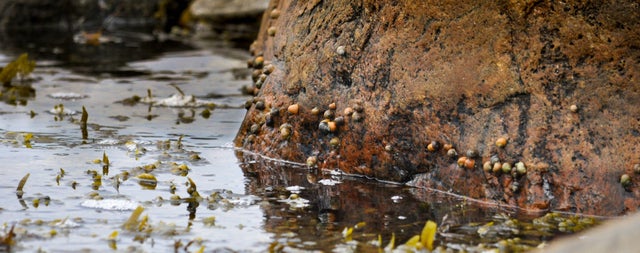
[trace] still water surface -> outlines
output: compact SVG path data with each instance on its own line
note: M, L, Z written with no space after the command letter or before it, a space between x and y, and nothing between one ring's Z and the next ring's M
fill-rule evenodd
M241 94L241 86L251 83L245 64L249 56L244 49L235 49L221 42L196 40L189 42L128 42L88 45L65 42L57 44L37 43L5 47L0 53L2 67L22 52L29 52L37 66L30 79L17 86L34 89L15 105L5 100L0 105L0 232L3 236L15 225L15 251L79 252L138 251L144 252L187 251L223 252L308 251L342 252L377 251L380 237L384 248L394 236L398 245L419 233L427 220L436 221L440 227L436 244L453 249L483 250L477 246L500 249L500 240L523 238L519 243L533 247L556 236L555 227L545 233L507 223L517 212L501 208L485 208L457 197L326 172L310 171L298 165L256 157L255 161L239 162L232 142L245 113L243 103L251 97ZM134 230L122 227L138 205L145 208L140 217L147 217L148 221L135 223ZM154 188L142 183L136 176L145 172L154 175L158 182ZM83 106L88 113L87 138L83 140L80 121ZM29 173L22 198L15 195L19 180ZM198 103L182 104L175 100L192 94ZM352 241L345 239L343 232L345 227L355 228ZM194 201L188 189L194 184L201 198ZM134 95L142 98L140 103L131 102ZM109 164L105 169L104 154L108 156ZM478 236L481 230L489 236ZM143 102L155 99L153 104Z

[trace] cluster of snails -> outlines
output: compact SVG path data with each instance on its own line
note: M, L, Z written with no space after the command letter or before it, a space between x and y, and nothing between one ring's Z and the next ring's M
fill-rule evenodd
M427 151L432 152L437 152L441 147L450 158L457 158L457 164L460 168L473 169L476 167L476 161L479 157L478 151L474 149L469 149L463 154L459 155L457 150L450 144L441 145L438 141L431 141L427 146ZM527 169L525 163L520 161L513 164L508 162L502 162L497 155L492 155L490 159L482 164L482 169L487 173L492 173L496 174L500 173L507 174L511 174L514 178L523 176L527 173ZM495 145L499 148L504 148L508 142L507 138L501 137L496 140ZM514 187L518 187L516 184Z

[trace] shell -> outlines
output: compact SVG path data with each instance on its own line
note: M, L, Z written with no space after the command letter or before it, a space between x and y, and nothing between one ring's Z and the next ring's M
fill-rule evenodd
M466 156L470 158L474 158L478 156L478 152L474 149L470 149L466 151Z
M259 69L257 69L252 72L252 80L254 83L258 81L260 76L262 73L263 72Z
M287 110L288 110L289 113L294 115L298 114L299 110L299 105L297 104L292 104L294 105L290 105Z
M270 18L275 19L277 19L280 15L280 11L277 9L273 9L270 13Z
M523 175L527 173L527 170L523 162L519 162L515 164L516 170L516 171L519 175Z
M325 120L327 119L324 120L319 123L319 124L318 128L323 132L331 132L331 130L328 123L329 123L329 120Z
M499 163L500 161L499 157L496 155L492 155L490 159L490 161L492 164Z
M286 124L282 124L279 129L280 130L280 134L283 140L284 139L288 139L291 135L291 130L292 126L290 124L284 123Z
M491 172L492 168L491 162L490 161L486 161L483 165L483 170L486 172Z
M356 122L361 122L364 118L363 114L361 112L357 112L357 111L352 114L352 119Z
M271 115L273 117L279 116L280 109L276 107L272 107L269 113L269 115Z
M338 127L335 121L331 121L327 122L328 127L330 132L336 132L338 129Z
M317 115L321 112L320 111L318 107L313 107L315 108L312 108L311 112L313 115Z
M454 157L458 155L457 151L454 149L452 148L447 151L447 155L450 157Z
M266 108L265 105L264 101L257 101L255 104L255 109L260 110L264 110Z
M453 148L453 145L448 143L443 145L443 149L447 151Z
M577 105L573 104L572 104L569 109L570 109L571 112L576 113L579 109Z
M354 111L351 107L346 107L348 108L345 108L343 112L345 114L343 115L350 116L352 115Z
M329 109L332 110L336 110L337 106L336 107L336 103L333 103L329 104Z
M264 58L261 56L259 56L254 59L253 67L257 69L261 69L263 66L264 62Z
M270 74L274 71L275 71L275 66L271 64L269 64L265 66L263 70L263 74L269 75Z
M337 137L335 137L330 140L330 145L335 148L339 146L340 144L340 139Z
M325 119L333 119L335 116L335 114L333 110L326 110L323 115Z
M467 157L461 156L463 157L460 157L457 161L458 166L461 167L465 166L466 160L467 162Z
M512 167L510 163L503 163L502 166L502 172L505 173L510 173L512 169Z
M261 125L256 124L252 124L250 128L250 132L253 134L257 134L259 132L260 126Z
M275 123L274 119L273 118L272 114L268 114L266 115L265 116L265 125L269 127L273 127Z
M272 26L273 27L269 27L267 31L268 35L271 36L275 36L277 30L276 28Z
M493 164L492 172L496 173L500 173L498 172L502 171L502 164L499 162Z
M627 187L631 185L631 179L629 175L627 174L623 174L620 178L620 183L621 183L623 187Z
M440 144L436 141L431 141L427 146L427 150L431 152L435 152L436 151L440 148Z
M496 139L496 143L495 143L497 147L501 148L505 147L508 141L507 138L503 137Z
M468 169L473 169L475 166L475 161L476 160L472 159L467 158L464 163L464 167Z
M315 156L311 156L307 158L306 163L308 167L316 167L317 163L317 157Z
M245 141L245 143L250 144L248 143L253 143L255 140L256 136L252 134L248 136L247 137Z

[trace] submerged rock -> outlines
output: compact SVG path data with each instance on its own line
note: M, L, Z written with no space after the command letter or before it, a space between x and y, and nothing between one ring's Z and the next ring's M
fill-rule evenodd
M190 9L194 16L198 18L220 20L239 18L252 18L260 16L264 12L268 5L269 0L195 0L191 6Z
M267 156L304 163L309 156L316 156L318 169L341 169L346 172L450 191L471 197L519 207L529 211L559 210L606 215L617 215L636 209L640 203L640 176L633 169L640 161L637 148L640 143L640 33L640 7L635 1L562 3L532 1L464 2L444 3L437 1L399 1L392 3L381 1L281 1L272 1L263 17L260 33L251 48L254 58L247 63L254 71L256 98L248 103L249 109L236 140L238 146ZM520 172L497 165L498 170L483 171L484 162L492 160L501 165L522 163ZM320 129L339 117L343 122L330 131ZM282 138L278 126L290 125L288 138ZM619 182L622 174L628 174L632 183L625 187ZM285 107L298 104L298 114L286 113ZM250 129L255 123L261 130L251 134ZM329 144L334 137L339 137L338 145ZM469 149L474 157L463 157ZM261 68L273 66L266 72Z
M236 42L238 45L247 46L256 36L260 26L260 18L267 7L269 0L195 0L189 9L195 18L200 20L207 24L208 30L203 31L200 29L200 33L213 38L221 38L228 41Z

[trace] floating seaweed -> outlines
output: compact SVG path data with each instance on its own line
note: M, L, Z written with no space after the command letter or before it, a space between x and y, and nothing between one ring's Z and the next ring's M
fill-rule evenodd
M22 198L22 197L24 193L23 188L27 181L30 175L30 173L28 173L20 180L16 190L16 194L18 198Z
M28 53L23 53L16 59L5 66L0 70L0 82L5 86L10 86L13 79L17 77L22 81L27 76L34 70L35 66L35 61L28 59Z

